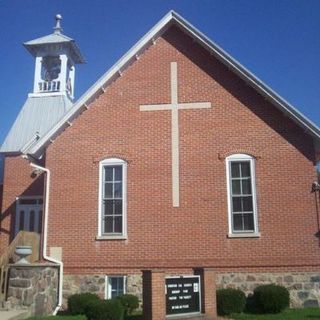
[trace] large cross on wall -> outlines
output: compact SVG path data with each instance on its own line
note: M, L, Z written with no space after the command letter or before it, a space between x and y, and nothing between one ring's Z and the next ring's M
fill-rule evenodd
M179 103L178 100L178 87L177 66L177 62L171 62L170 66L171 72L171 104L164 104L142 105L140 107L140 111L154 111L171 110L171 136L172 144L171 142L172 149L171 153L172 157L172 193L173 207L179 207L179 202L180 197L179 186L180 185L179 180L179 117L178 110L183 109L204 109L211 108L211 102L201 102Z

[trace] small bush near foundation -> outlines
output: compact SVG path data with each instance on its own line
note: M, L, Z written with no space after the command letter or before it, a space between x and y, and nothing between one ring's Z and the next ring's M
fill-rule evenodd
M109 300L105 300L91 301L87 308L86 317L87 315L88 320L122 320L123 318L124 310L119 300L117 299L113 299Z
M57 315L59 316L52 316L34 317L29 318L26 320L87 320L86 316L85 315L69 316L61 316Z
M217 311L219 315L229 315L233 313L242 313L245 307L246 301L245 293L238 289L227 288L229 289L218 289L216 293L217 301Z
M253 298L253 302L255 310L259 313L278 313L289 307L290 300L289 291L285 288L281 286L272 284L268 285L264 285L257 287L254 291Z
M87 313L88 305L93 302L100 301L100 299L97 295L90 293L83 293L81 294L77 294L71 295L68 299L68 310L69 314L74 315L86 315Z
M125 294L118 297L117 298L120 302L124 310L124 316L131 315L133 311L139 307L139 299L135 295L129 294Z

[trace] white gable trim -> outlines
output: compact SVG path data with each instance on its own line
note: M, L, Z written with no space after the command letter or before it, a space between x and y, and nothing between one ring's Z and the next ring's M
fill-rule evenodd
M165 16L146 34L92 86L79 99L75 104L56 125L43 136L27 153L35 155L40 153L42 148L48 144L68 126L68 121L70 122L78 116L94 99L99 92L104 92L106 87L115 79L120 76L123 70L144 51L145 48L150 45L173 24L175 24L192 37L201 45L209 51L217 58L267 99L275 106L298 124L317 140L320 140L320 129L312 122L260 80L222 49L174 11L171 11Z

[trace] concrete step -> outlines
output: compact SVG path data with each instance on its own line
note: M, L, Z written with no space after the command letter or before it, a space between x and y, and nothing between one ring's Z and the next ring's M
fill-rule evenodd
M27 310L8 310L4 311L0 311L0 320L20 320L27 319L30 315L29 311Z

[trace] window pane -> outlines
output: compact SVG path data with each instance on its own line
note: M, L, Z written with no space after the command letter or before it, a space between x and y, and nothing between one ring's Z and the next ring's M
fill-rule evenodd
M105 166L104 169L105 167L105 181L113 181L113 167L109 166Z
M19 203L22 204L36 204L37 202L37 200L35 199L27 199L29 198L23 199L23 198L19 200Z
M115 169L115 179L113 180L118 181L122 181L122 166L116 166Z
M111 183L105 183L105 198L113 198L113 192L112 194L113 184Z
M231 176L234 177L240 177L240 163L236 162L231 162Z
M114 232L117 233L122 233L122 216L115 216L114 219Z
M232 208L233 210L231 211L236 212L242 212L241 201L241 197L233 197L232 200L233 208Z
M122 200L114 200L114 212L115 214L119 214L122 215Z
M238 180L233 180L232 183L232 194L235 195L241 194L240 183L242 181Z
M29 231L35 231L35 214L34 210L31 210L29 214Z
M241 176L244 177L249 177L251 176L250 171L250 162L242 162L241 165Z
M242 194L251 194L251 179L249 178L245 178L247 179L243 179L242 182Z
M113 210L113 200L105 200L104 203L104 215L112 215L114 211Z
M113 233L113 216L106 216L104 220L104 227L105 233Z
M234 214L233 217L233 230L236 231L241 231L243 230L242 215L243 214Z
M118 277L110 277L111 287L112 290L116 290L117 288Z
M22 211L24 210L20 211L19 216L19 231L22 230L24 230L24 211Z
M114 186L114 198L121 198L122 196L122 184L120 181L119 183L115 183Z
M254 231L254 223L253 218L253 214L249 213L247 214L243 214L243 230Z
M112 276L114 277L109 277L109 286L108 286L110 291L109 293L109 297L114 298L123 294L124 294L124 277L122 276L118 276L120 277Z
M250 197L242 197L243 205L243 211L253 211L253 209L252 196L248 196Z
M123 292L124 279L125 278L121 277L116 278L118 279L118 291Z

